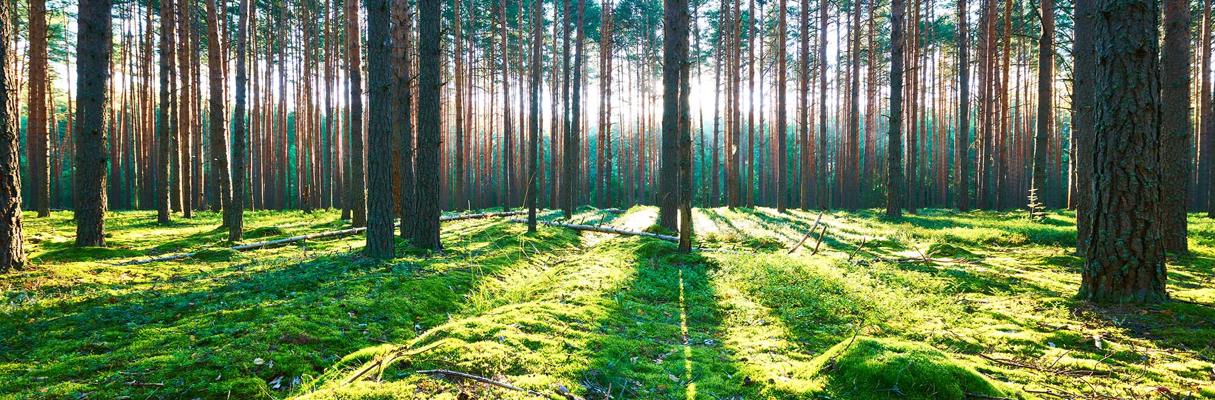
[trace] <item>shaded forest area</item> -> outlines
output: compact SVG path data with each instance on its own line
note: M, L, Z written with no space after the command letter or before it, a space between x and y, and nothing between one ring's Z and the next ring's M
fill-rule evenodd
M1215 231L1215 101L1212 97L1212 0L302 0L0 0L0 92L0 361L0 397L609 398L1215 398Z

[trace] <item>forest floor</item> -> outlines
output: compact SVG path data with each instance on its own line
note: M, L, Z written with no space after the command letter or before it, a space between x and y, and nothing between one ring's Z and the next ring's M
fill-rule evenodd
M1174 302L1148 307L1097 306L1075 300L1083 260L1074 255L1075 230L1071 213L1053 212L1043 222L1029 222L1022 213L926 211L893 220L872 211L825 213L826 234L816 255L817 233L791 254L786 254L812 227L818 212L718 208L695 210L699 251L683 256L668 242L542 227L536 235L525 234L525 226L502 218L444 222L444 254L428 255L400 246L402 256L386 262L361 257L362 236L315 240L242 253L226 250L218 214L207 212L160 227L151 212L113 212L107 220L107 248L72 248L73 222L66 211L42 219L26 214L26 232L35 268L0 277L0 398L140 399L151 398L585 398L589 399L922 398L1215 398L1215 222L1195 215L1189 220L1191 255L1170 259L1168 288ZM248 212L247 242L345 228L335 212ZM572 220L638 230L652 226L657 211L646 206L619 212L585 209ZM151 255L202 250L195 258L139 265L118 265ZM473 374L525 390L514 390L424 370L439 369Z

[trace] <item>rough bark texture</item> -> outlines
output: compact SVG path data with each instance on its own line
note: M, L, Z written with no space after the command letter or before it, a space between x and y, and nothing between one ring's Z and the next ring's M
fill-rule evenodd
M441 0L418 0L419 28L419 87L417 155L416 159L418 214L414 229L413 244L418 247L433 250L441 250L439 223L440 209L439 205L440 141L440 92L441 80L439 64L442 56L440 49L440 10Z
M1096 135L1094 128L1094 82L1096 66L1095 51L1093 44L1094 6L1096 0L1076 0L1074 11L1075 20L1073 49L1074 67L1072 104L1074 115L1072 123L1072 135L1076 160L1076 180L1072 183L1077 187L1073 201L1077 217L1077 254L1086 254L1091 221L1092 203L1092 178L1094 171L1094 139Z
M892 0L891 29L890 109L890 120L888 141L887 172L886 215L896 217L901 215L903 188L905 184L903 176L902 132L903 94L903 23L905 8L904 0Z
M1165 27L1164 50L1161 57L1163 79L1162 83L1161 146L1161 217L1165 252L1187 253L1187 202L1190 171L1190 146L1191 129L1190 94L1190 18L1188 0L1166 0L1165 5Z
M568 128L565 133L563 154L564 158L564 170L562 188L563 195L562 208L567 218L571 217L576 204L581 183L579 167L582 163L580 142L582 133L581 126L581 97L584 38L584 22L586 0L577 0L577 13L575 33L574 55L569 106L567 108L572 115L567 114Z
M659 208L658 224L669 230L677 230L679 198L679 155L680 133L678 116L679 110L681 64L687 60L686 42L687 30L687 3L680 8L681 0L664 0L663 44L663 104L661 156L659 170L658 204ZM686 45L681 48L681 41Z
M366 225L367 202L366 195L366 172L364 166L364 145L363 118L364 114L362 97L363 83L362 84L360 26L358 1L348 1L346 11L347 37L347 52L349 69L350 125L350 152L348 156L350 161L349 184L348 188L350 201L348 206L352 209L351 221L353 226L361 227ZM373 40L385 40L381 37Z
M47 73L48 60L47 43L46 0L29 0L29 78L27 140L28 161L32 193L30 209L37 211L39 217L49 216L50 184L47 113L47 95L49 87Z
M22 240L21 187L19 160L18 138L13 110L16 102L16 89L9 68L0 68L0 273L24 268L27 263ZM12 2L2 1L0 5L0 60L6 67L15 57L13 46Z
M1166 300L1164 254L1161 240L1159 163L1160 75L1158 54L1159 32L1157 26L1159 7L1155 0L1096 0L1094 31L1097 67L1094 82L1096 111L1094 129L1095 135L1093 209L1085 263L1079 297L1089 300L1107 302L1154 302Z
M365 253L370 257L384 259L393 258L395 246L393 229L394 225L392 190L391 184L392 174L391 162L392 148L391 114L393 110L392 101L391 50L388 0L365 0L368 16L368 48L368 86L369 96L368 147L368 215Z
M245 185L245 172L246 164L245 155L249 133L246 123L246 95L248 75L246 59L248 44L249 9L248 4L250 0L240 0L239 7L239 17L237 34L236 57L235 107L233 113L235 134L232 150L232 170L236 172L232 176L232 193L231 200L224 209L225 217L229 233L229 241L237 241L242 238L244 201L246 196Z
M77 99L75 146L76 172L76 246L104 246L104 216L106 209L106 172L108 161L106 147L106 115L105 110L110 72L109 68L112 49L111 0L82 0L79 4L79 19Z
M969 77L969 45L967 33L968 27L966 20L968 15L966 7L968 0L958 0L958 18L960 22L957 33L959 92L957 115L958 125L955 134L955 183L956 187L955 200L956 206L959 211L967 211L969 207L969 180L968 176L970 124L969 99L970 82Z
M828 88L827 69L827 50L829 15L828 9L830 4L828 0L820 0L819 11L819 55L818 59L819 69L819 124L818 147L819 154L816 160L816 169L819 175L813 178L817 180L817 192L815 196L818 208L826 210L829 206L829 195L826 176L826 165L828 125L827 120L828 116L827 107Z
M209 98L210 126L210 137L211 173L215 175L219 193L216 197L218 208L213 208L212 212L227 208L231 202L230 174L228 167L227 130L223 75L222 71L224 59L219 37L219 23L221 16L217 14L216 0L207 0L207 11L210 16L207 20L208 32L208 71L210 94ZM226 227L229 223L230 214L225 212L223 222Z

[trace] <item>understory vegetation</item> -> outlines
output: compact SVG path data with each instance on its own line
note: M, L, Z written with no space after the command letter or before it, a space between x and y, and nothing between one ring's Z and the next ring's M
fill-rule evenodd
M1170 303L1135 307L1099 306L1075 300L1083 260L1073 254L1076 236L1072 213L1051 212L1035 223L1020 212L957 212L931 209L893 219L872 211L823 213L824 234L812 233L818 212L715 208L694 210L698 251L679 255L674 244L655 239L579 232L543 225L535 235L505 217L443 222L443 253L414 251L398 239L398 258L380 262L361 256L362 235L313 240L246 252L231 251L217 212L158 226L152 212L110 212L105 248L74 248L71 213L25 219L33 268L0 280L0 398L301 398L316 399L419 398L753 399L757 398L912 399L1075 398L1215 398L1215 222L1195 215L1189 221L1191 254L1168 261ZM261 211L246 214L246 243L344 228L337 212ZM582 208L572 221L642 231L655 224L656 208L638 207L623 211ZM177 252L196 252L194 258L126 266L131 261ZM441 371L471 374L523 390L482 383Z

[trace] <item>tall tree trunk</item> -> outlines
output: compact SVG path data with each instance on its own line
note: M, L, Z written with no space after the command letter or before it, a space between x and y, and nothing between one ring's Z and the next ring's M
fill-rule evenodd
M393 205L391 180L393 175L391 166L392 142L391 115L393 111L392 101L391 42L387 39L390 33L388 0L366 0L368 19L368 38L376 38L368 41L368 87L369 93L368 150L368 215L365 253L370 257L381 259L392 258L395 254Z
M1094 181L1092 223L1080 291L1081 299L1108 302L1155 302L1167 300L1163 245L1160 240L1162 223L1158 219L1160 203L1160 176L1144 171L1156 171L1159 166L1160 104L1159 34L1157 23L1159 4L1153 0L1097 0L1094 36L1098 62L1094 81L1096 110Z
M967 21L968 15L966 4L970 0L958 0L957 5L959 25L957 35L958 59L957 65L959 88L958 106L957 111L958 125L955 134L955 183L956 187L955 200L956 207L960 211L967 211L969 207L969 179L968 175L970 136L970 117L969 94L970 90L968 25Z
M679 194L679 179L680 131L679 127L680 81L681 64L687 60L686 49L681 55L681 42L686 44L687 28L687 4L683 3L680 9L681 0L664 0L663 45L663 104L661 157L659 171L659 186L658 195L659 215L658 222L663 228L674 231L678 228Z
M1053 0L1040 0L1040 18L1042 26L1042 32L1039 41L1037 130L1035 136L1035 146L1032 173L1032 182L1031 195L1036 196L1040 203L1046 195L1045 191L1047 183L1047 147L1053 124L1053 78L1054 62L1053 43L1054 29Z
M347 188L350 192L350 207L352 211L352 226L361 227L366 225L367 202L366 197L366 172L364 166L363 120L364 114L362 97L361 42L360 34L359 1L348 1L346 9L347 42L349 70L350 122L350 153L347 157L350 161L349 184ZM383 38L375 38L374 40L383 40Z
M1215 202L1209 201L1215 196L1211 196L1215 191L1211 184L1212 170L1215 165L1215 115L1215 98L1212 98L1212 80L1211 76L1212 60L1212 0L1204 0L1203 5L1203 17L1201 31L1201 54L1202 64L1200 68L1202 80L1200 99L1201 123L1198 139L1196 186L1195 196L1199 209L1204 209L1208 211L1208 217L1215 218ZM1080 0L1090 2L1095 0ZM1080 8L1077 4L1077 14Z
M799 12L799 59L797 63L799 84L798 89L798 112L797 116L798 142L800 148L799 173L799 208L806 211L812 207L813 193L811 185L813 166L813 143L811 137L809 121L810 104L809 92L811 84L810 79L810 43L810 0L803 0Z
M174 79L174 60L172 43L174 34L172 29L173 23L172 0L162 0L160 14L160 38L159 42L160 52L160 85L159 102L157 123L159 155L159 164L157 168L159 194L157 198L158 222L162 224L168 223L171 217L172 195L172 172L171 168L173 127L170 120L171 112L175 104L171 86Z
M48 62L47 41L46 0L30 0L28 5L29 17L29 77L27 139L28 162L30 173L30 184L32 185L31 208L36 211L39 218L49 216L50 191L49 172L49 132L47 124L47 95L49 90L47 72Z
M515 205L516 198L513 177L512 161L514 152L513 133L510 104L510 87L509 68L510 62L508 42L508 20L506 16L506 0L499 0L500 18L500 36L502 52L502 83L503 91L502 95L503 107L503 132L502 183L504 200L502 206L508 208Z
M441 79L439 65L441 58L440 37L441 0L418 0L419 26L419 87L417 156L415 169L417 176L418 218L413 243L417 247L437 251L441 250L439 225L440 209L439 199L440 191L439 173L441 113L439 108Z
M540 107L541 67L543 40L543 33L542 0L531 0L531 51L529 73L529 99L530 119L528 127L528 173L527 186L525 192L525 200L528 211L528 233L535 233L537 229L538 166L540 155L539 141L540 129Z
M1073 94L1072 107L1074 111L1072 126L1072 134L1076 157L1076 180L1073 184L1077 187L1074 203L1077 217L1077 254L1086 254L1091 227L1093 206L1092 190L1096 144L1095 120L1096 116L1094 82L1097 64L1094 42L1093 31L1096 20L1094 5L1097 0L1076 0L1074 10L1074 38L1073 45L1074 65ZM1204 92L1209 93L1209 79L1204 79ZM1204 45L1204 53L1209 53L1209 46ZM1209 67L1203 66L1205 75L1209 71ZM1204 130L1208 120L1204 114Z
M455 178L454 197L454 202L457 209L467 208L469 191L466 181L468 173L465 168L466 160L465 126L464 122L465 94L465 75L462 23L462 0L452 0L453 20L453 32L454 52L453 56L454 66L454 116L455 120L454 129L455 162L454 169ZM471 104L466 106L472 108Z
M818 56L820 85L819 108L819 120L818 153L816 170L819 176L815 177L818 189L816 196L819 209L825 209L829 207L830 194L828 190L828 183L826 166L828 125L827 120L828 116L827 107L828 86L827 71L827 55L829 12L830 5L829 0L820 0L819 17L820 21L819 34L819 58Z
M239 0L239 18L237 36L236 58L235 107L233 113L235 135L232 150L232 182L232 193L229 201L224 208L225 218L229 233L228 237L231 242L241 240L243 228L243 216L246 188L245 174L246 164L245 156L249 134L246 124L246 91L248 76L246 59L247 55L249 28L249 0Z
M227 207L231 202L230 176L228 168L227 129L222 65L224 58L220 44L218 25L222 18L217 12L216 0L207 0L207 10L209 15L207 19L208 33L208 72L210 93L209 97L210 113L210 149L212 174L216 175L220 191L216 197L218 207L211 209L215 212ZM226 212L223 223L226 227L231 223Z
M410 13L408 0L392 0L392 16L393 20L392 39L394 43L392 51L394 78L395 107L392 113L394 118L393 127L396 131L394 135L399 142L402 161L400 174L401 200L401 237L405 239L412 238L417 219L418 208L415 175L413 122L412 114L413 100L411 83L412 75L412 37L411 29L412 17Z
M10 7L15 3L3 0L0 4L0 62L4 63L0 71L0 274L13 270L24 268L27 264L23 243L21 203L21 185L17 126L15 113L17 98L12 73L8 67L15 57L13 24L11 20L14 13Z
M689 7L687 0L669 0L668 4L675 9L673 34L676 42L676 61L680 68L679 79L679 92L677 102L677 126L679 133L679 152L678 157L679 179L679 207L680 211L678 251L689 253L691 249L693 227L692 214L692 151L690 109L689 103L690 87L689 31Z
M786 58L787 0L778 0L777 42L776 55L776 80L777 90L776 127L773 133L776 147L774 190L778 212L785 212L787 197L786 190L787 184L786 180L787 174L787 118L786 79L787 63Z
M107 88L110 77L109 70L112 49L111 0L82 0L79 4L79 24L77 84L77 126L75 151L76 165L76 192L79 196L76 205L76 246L104 246L104 216L106 209L106 175L107 165L105 107L107 100Z
M903 29L905 6L904 0L892 0L891 27L890 112L889 135L887 147L888 154L887 161L886 215L892 217L901 216L903 188L905 183L902 172L904 167L902 149L903 79L903 70L904 44Z
M1164 37L1164 49L1161 61L1163 79L1161 96L1162 102L1160 155L1162 164L1160 181L1163 243L1165 251L1177 253L1188 252L1187 237L1187 201L1191 159L1187 156L1190 150L1190 105L1190 17L1189 2L1185 0L1167 0L1165 4Z
M564 157L563 194L562 208L566 217L571 217L576 206L580 184L579 167L581 163L580 149L581 125L581 105L582 65L584 42L584 36L583 21L585 13L585 0L577 0L577 12L575 32L574 64L572 81L566 83L567 88L572 83L572 90L566 92L571 94L567 110L567 116L566 120L569 128L565 131L565 136L563 153Z

